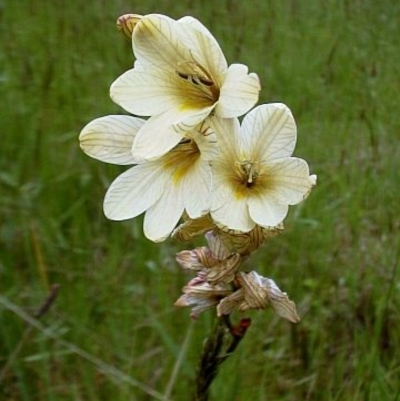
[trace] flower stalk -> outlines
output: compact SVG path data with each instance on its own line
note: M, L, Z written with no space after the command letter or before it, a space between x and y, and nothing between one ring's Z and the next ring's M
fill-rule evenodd
M232 325L229 314L218 318L211 333L205 342L203 347L196 373L195 390L193 401L208 401L210 387L217 375L220 365L228 359L233 353L245 335L252 321L247 318L241 319L236 326Z
M294 323L300 320L297 314L295 304L277 286L273 280L261 276L255 271L246 272L240 271L241 262L260 246L269 237L278 234L279 230L262 230L258 228L246 234L238 234L223 231L214 226L213 230L205 232L205 236L208 246L199 247L192 250L185 250L178 253L176 259L184 270L197 273L183 289L183 295L175 302L176 306L192 306L191 316L196 319L200 313L210 308L215 308L217 313L217 321L211 333L205 342L200 358L196 373L195 390L193 401L208 401L210 387L217 375L220 365L231 356L245 335L251 323L250 319L242 318L236 326L231 323L231 314L236 311L245 311L251 309L263 309L271 305L277 314ZM175 238L190 238L201 230L201 223L189 219L175 230L173 234ZM209 228L209 219L201 219L205 228Z

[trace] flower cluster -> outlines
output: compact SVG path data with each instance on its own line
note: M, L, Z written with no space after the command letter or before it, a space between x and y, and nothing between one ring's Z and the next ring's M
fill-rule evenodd
M296 124L290 109L280 102L256 106L261 87L258 76L242 64L228 64L218 43L206 27L192 16L175 20L160 14L141 15L129 14L118 19L118 28L131 38L135 60L133 68L125 72L110 86L111 99L132 115L112 115L98 118L86 125L80 133L80 146L87 155L108 163L132 166L113 181L104 199L104 215L113 220L130 219L144 213L144 235L156 243L171 236L184 241L205 233L209 246L178 254L178 261L182 266L196 271L197 275L184 289L184 295L177 301L177 305L193 305L193 315L210 306L217 305L217 314L228 314L235 310L264 307L269 304L281 315L292 321L298 320L294 305L272 280L260 276L254 271L247 273L239 272L240 262L267 238L281 231L289 206L297 204L306 198L316 181L305 161L292 156L296 141Z

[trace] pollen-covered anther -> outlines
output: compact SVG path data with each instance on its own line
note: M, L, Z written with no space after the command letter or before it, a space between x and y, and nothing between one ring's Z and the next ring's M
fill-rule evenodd
M182 78L189 81L189 82L194 84L196 85L200 85L202 84L209 87L214 85L213 81L195 74L187 74L177 71L177 74Z
M198 84L202 84L208 86L214 85L214 81L209 73L205 68L195 61L184 61L182 62L178 62L178 67L177 72L180 77L189 80L193 81L193 83Z

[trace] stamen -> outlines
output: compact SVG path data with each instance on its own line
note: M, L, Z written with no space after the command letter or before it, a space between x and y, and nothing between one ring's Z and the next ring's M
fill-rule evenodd
M193 58L193 61L186 61L178 62L178 67L176 71L177 75L183 79L187 80L190 83L197 86L205 95L211 99L216 100L219 96L219 91L214 82L211 76L207 70L197 62Z
M213 134L213 130L212 130L210 125L206 124L204 121L201 124L200 128L199 126L199 133L203 136L205 137Z
M257 169L257 166L260 162L257 161L255 162L249 160L245 160L242 162L238 162L237 164L240 168L243 173L247 176L247 184L251 184L249 185L250 187L253 183L254 179L256 179L259 175L259 173Z
M190 75L198 77L205 84L213 84L213 81L209 73L200 63L196 62L193 57L193 61L186 61L178 62L178 67L179 71L183 73L185 75Z
M182 78L187 80L191 83L192 83L196 85L200 85L202 84L210 87L214 85L213 81L203 77L201 77L195 74L187 74L177 71L176 71L178 75Z

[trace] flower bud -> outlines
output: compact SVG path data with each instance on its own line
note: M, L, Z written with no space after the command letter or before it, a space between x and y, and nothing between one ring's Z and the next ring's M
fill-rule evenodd
M116 23L117 25L117 29L130 39L131 39L133 31L135 27L143 16L138 14L124 14L118 18Z

